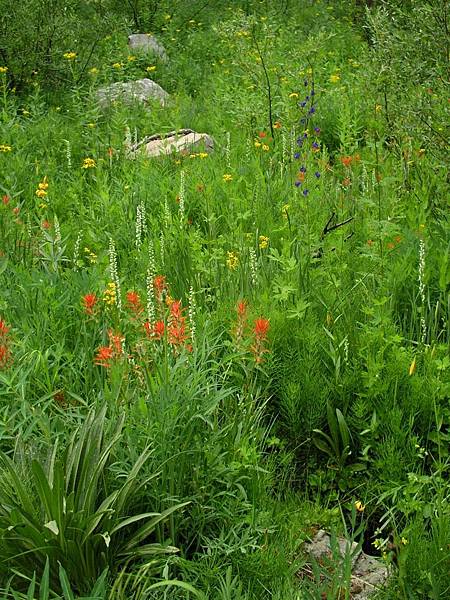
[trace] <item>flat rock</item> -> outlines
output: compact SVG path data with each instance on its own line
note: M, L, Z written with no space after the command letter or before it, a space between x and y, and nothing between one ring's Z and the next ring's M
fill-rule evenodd
M377 559L362 552L354 541L350 548L348 542L345 538L337 538L340 557L343 559L346 553L350 551L352 558L352 573L350 587L350 598L353 600L366 600L374 593L384 586L388 578L388 572L386 566ZM334 560L340 561L334 556L331 547L331 537L323 530L319 530L310 543L305 543L305 550L310 557L321 564L325 561L327 565ZM300 577L308 576L309 572L308 569L302 569L299 573ZM335 566L339 568L339 563Z
M128 45L130 49L137 52L153 54L165 62L168 59L166 51L162 44L153 36L149 34L132 34L128 36Z
M150 100L158 100L161 106L165 106L169 98L169 94L160 86L155 82L147 78L138 80L125 82L117 82L97 90L97 96L100 106L106 108L112 103L119 100L127 104L135 102L146 104Z
M209 153L213 151L214 147L214 141L212 137L205 133L198 133L190 129L182 129L177 131L173 131L166 134L156 134L151 136L147 136L137 143L130 146L128 150L128 156L133 159L138 153L142 153L150 157L154 157L176 153L187 154L193 153L197 151Z

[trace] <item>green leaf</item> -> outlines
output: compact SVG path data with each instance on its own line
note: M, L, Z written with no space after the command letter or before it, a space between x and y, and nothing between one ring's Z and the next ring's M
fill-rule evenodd
M61 587L65 600L75 600L68 578L67 573L59 562L59 576Z
M48 556L47 556L44 570L40 584L39 592L39 600L49 600L49 560Z

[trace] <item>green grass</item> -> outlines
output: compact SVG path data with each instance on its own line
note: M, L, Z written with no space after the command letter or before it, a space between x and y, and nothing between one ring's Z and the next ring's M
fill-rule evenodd
M113 600L163 598L243 600L342 597L339 569L333 576L322 566L311 583L298 575L306 559L301 544L320 527L354 539L359 536L389 565L392 579L379 598L442 599L448 596L449 536L450 258L447 187L448 105L444 87L446 62L445 8L438 2L383 2L366 12L345 2L209 2L198 13L184 2L68 3L41 1L29 29L26 5L8 8L9 37L0 30L0 275L0 585L4 598L93 598ZM216 143L213 154L128 159L126 142L185 126L211 135ZM99 86L149 76L172 96L167 107L115 104L101 111L95 96ZM167 49L169 61L129 54L126 35L138 29L155 33Z

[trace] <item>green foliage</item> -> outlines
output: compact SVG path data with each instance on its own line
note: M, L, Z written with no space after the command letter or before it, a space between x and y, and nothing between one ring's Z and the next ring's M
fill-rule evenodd
M97 415L90 413L79 432L75 432L64 454L59 459L56 444L46 465L35 459L22 467L6 455L2 455L1 515L0 522L2 542L1 549L3 568L14 569L18 575L28 578L37 567L43 574L49 569L51 586L58 589L58 564L64 568L67 576L60 580L61 586L68 579L80 591L91 588L104 568L114 569L121 563L143 558L152 559L177 550L173 547L152 542L146 543L159 524L184 505L174 505L162 512L132 513L139 493L156 475L143 479L139 477L142 467L148 459L150 450L144 451L120 485L109 491L106 469L114 447L119 441L123 423L119 422L117 428L108 435L105 425L106 407Z
M98 600L223 598L257 600L348 595L350 556L315 569L313 586L297 576L303 560L301 546L317 527L336 526L353 540L357 527L351 498L360 498L358 519L367 523L366 543L373 543L395 573L381 597L444 597L448 530L448 464L450 373L449 240L446 143L448 102L444 89L448 54L446 7L440 2L271 2L221 0L199 3L133 0L5 2L0 34L0 582L6 597L34 600L99 596ZM130 161L129 143L183 126L211 134L215 150L151 158L140 152ZM150 76L171 94L167 105L116 102L103 111L95 95L100 86ZM129 50L126 37L133 31L151 31L167 49L168 61Z

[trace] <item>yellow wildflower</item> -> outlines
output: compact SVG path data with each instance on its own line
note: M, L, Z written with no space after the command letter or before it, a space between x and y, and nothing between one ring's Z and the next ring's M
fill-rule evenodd
M40 198L44 198L47 194L47 192L43 189L37 189L35 192L36 196L38 196Z
M360 501L356 501L355 503L355 507L358 512L363 512L365 508L364 504Z
M381 112L382 108L382 105L380 104L376 104L375 107L375 112Z
M136 60L136 56L133 55L129 55L127 58L128 61L131 62L135 61Z
M8 71L8 67L4 66L0 66L0 74L5 73Z
M289 94L289 98L298 98L299 96L300 95L296 92L293 92Z
M10 145L6 144L0 144L0 152L7 153L12 151L12 147Z
M237 268L239 261L238 254L234 252L228 250L227 254L227 258L226 262L227 266L230 270L234 270Z
M206 158L208 157L208 153L204 152L201 152L197 155L202 159Z
M254 146L257 148L261 147L262 144L258 141L257 140L254 142Z
M263 150L265 151L269 151L270 149L270 148L267 144L263 144L262 147Z
M404 545L406 545L410 542L404 537L402 537L401 539L401 543Z
M259 237L259 247L260 249L264 249L268 247L269 243L269 239L267 236L261 235Z
M156 70L156 66L154 65L150 66L149 65L146 69L147 72L152 72Z
M82 168L85 169L94 168L96 165L95 160L91 158L88 157L83 160Z
M45 203L41 203L40 205L39 203L39 209L43 209L42 210L48 207L49 206Z
M119 62L117 62L112 64L112 67L116 69L120 69L124 66L123 63Z
M67 60L74 60L76 57L77 56L75 52L67 52L63 54L63 57Z
M93 128L97 127L96 126L96 124L91 122L92 123L88 123L87 126L92 129Z
M95 75L98 74L99 71L97 67L92 67L89 71L89 72L91 75Z
M224 174L223 176L223 180L224 182L228 182L232 181L233 177L231 174Z
M116 302L116 285L114 282L110 282L109 284L108 282L107 289L104 291L103 296L103 301L108 305L114 305Z
M165 14L164 17L165 20L167 21L171 20L172 16L169 14Z
M340 81L340 75L337 73L333 74L332 74L329 79L331 83L336 83Z

